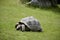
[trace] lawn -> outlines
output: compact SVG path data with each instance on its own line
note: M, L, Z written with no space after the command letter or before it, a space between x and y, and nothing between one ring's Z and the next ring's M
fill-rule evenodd
M23 6L25 5L20 4L18 0L0 0L0 40L60 40L60 6L59 4L57 8L39 8L27 7ZM43 28L43 32L26 32L16 31L15 28L15 24L20 20L22 20L20 19L28 16L33 16L38 19L41 24L42 28Z

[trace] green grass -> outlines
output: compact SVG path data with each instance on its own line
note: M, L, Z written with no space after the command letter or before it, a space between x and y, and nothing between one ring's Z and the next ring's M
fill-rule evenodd
M46 8L35 8L29 7L31 8L27 7L23 6L25 5L19 4L18 0L0 0L0 40L60 40L60 4L58 8L48 8L50 9ZM42 28L43 28L43 32L26 32L16 31L14 25L15 27L15 25L21 18L26 17L28 16L33 16L38 19L41 24Z

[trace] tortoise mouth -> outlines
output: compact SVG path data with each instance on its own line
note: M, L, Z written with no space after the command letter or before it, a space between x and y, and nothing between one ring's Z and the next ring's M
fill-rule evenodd
M16 28L16 30L19 30L21 28Z

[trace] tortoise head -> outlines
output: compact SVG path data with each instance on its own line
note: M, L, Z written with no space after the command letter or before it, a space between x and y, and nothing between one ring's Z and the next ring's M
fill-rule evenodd
M19 30L24 31L25 29L25 25L23 23L19 22L15 25L16 30Z

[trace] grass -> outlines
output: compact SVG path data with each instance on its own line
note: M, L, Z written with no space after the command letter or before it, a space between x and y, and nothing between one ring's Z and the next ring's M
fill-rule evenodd
M20 4L19 4L18 0L0 0L0 40L60 40L60 4L58 8L33 8L25 7L24 5ZM38 19L41 24L42 28L43 28L43 32L26 32L16 31L14 25L15 27L15 25L21 18L26 17L28 16L33 16Z

